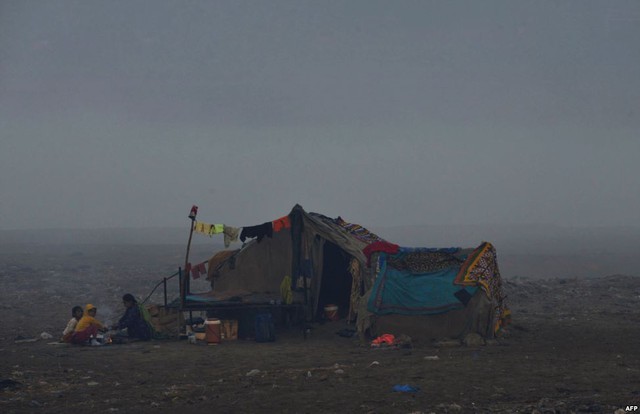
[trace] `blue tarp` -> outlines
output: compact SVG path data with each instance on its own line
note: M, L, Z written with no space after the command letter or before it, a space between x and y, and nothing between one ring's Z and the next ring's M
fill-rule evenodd
M383 253L379 256L380 270L376 279L368 304L368 311L378 314L390 314L423 315L436 314L464 308L465 304L455 294L463 298L468 298L474 295L478 288L476 287L455 285L454 280L460 268L459 264L453 263L445 268L430 272L420 273L397 269L387 264L387 255Z

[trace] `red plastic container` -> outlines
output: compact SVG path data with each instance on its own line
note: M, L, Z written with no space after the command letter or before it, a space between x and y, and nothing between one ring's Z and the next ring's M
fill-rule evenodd
M208 318L205 322L205 339L207 343L212 344L217 344L221 342L221 321L216 318Z

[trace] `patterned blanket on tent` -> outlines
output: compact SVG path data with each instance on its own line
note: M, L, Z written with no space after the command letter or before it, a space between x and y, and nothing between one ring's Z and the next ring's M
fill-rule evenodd
M339 217L334 220L334 223L338 225L359 240L365 243L369 244L378 241L385 241L375 234L371 232L367 229L357 224L349 223L345 221L340 217Z
M377 275L367 307L369 311L378 314L386 314L423 315L436 314L464 308L466 301L477 292L477 286L461 286L454 283L464 259L455 255L461 250L457 248L443 249L415 249L401 248L397 254L389 255L383 252L379 254Z
M506 300L502 288L502 282L497 262L496 251L493 245L488 242L484 242L470 254L460 268L455 280L455 284L469 286L481 285L488 296L497 306L496 319L494 325L494 331L497 331L509 322L511 313L507 306Z

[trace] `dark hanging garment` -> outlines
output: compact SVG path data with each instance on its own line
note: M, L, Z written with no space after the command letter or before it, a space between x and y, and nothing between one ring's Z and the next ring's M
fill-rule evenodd
M295 207L289 215L291 224L292 256L292 268L291 272L292 280L292 289L296 289L297 283L297 279L302 276L301 263L304 258L302 248L302 234L304 229L302 213Z
M243 228L240 236L240 240L244 243L247 238L257 238L258 243L266 236L272 239L273 231L272 222L267 222L260 225L247 227Z
M471 300L472 296L468 291L463 288L458 291L454 293L454 296L464 304L465 308L470 300Z
M272 342L276 340L275 330L275 326L272 315L273 314L268 313L264 314L260 314L256 315L255 324L255 338L256 342Z

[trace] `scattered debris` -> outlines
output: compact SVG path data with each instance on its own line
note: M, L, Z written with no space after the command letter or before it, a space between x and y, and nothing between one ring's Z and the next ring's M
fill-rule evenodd
M432 344L436 347L457 347L461 346L461 342L458 340L437 340Z
M14 342L17 343L26 343L35 342L39 339L35 338L26 338L20 335L19 335L15 338Z
M53 335L52 335L47 332L43 332L40 334L40 338L44 340L47 340L53 338Z
M356 330L354 329L345 328L335 333L338 335L342 337L350 338L354 336L356 332Z
M5 389L7 389L16 388L22 385L22 383L9 379L2 379L4 380L0 380L0 390Z
M402 334L395 338L394 344L401 348L411 348L413 347L412 342L412 338L406 334Z
M465 336L465 337L463 341L463 344L468 347L473 347L484 346L485 342L484 338L480 335L476 333L470 333Z
M394 393L395 392L414 393L419 391L418 387L411 386L407 384L403 384L399 385L395 385L393 388Z

